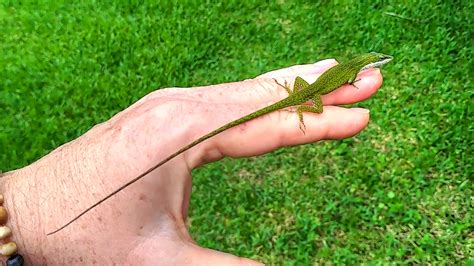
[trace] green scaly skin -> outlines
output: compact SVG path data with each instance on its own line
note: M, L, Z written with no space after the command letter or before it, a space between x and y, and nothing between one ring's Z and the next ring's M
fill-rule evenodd
M380 66L390 61L392 57L387 55L373 52L360 55L347 62L339 64L325 71L314 83L310 84L300 77L296 77L292 91L287 84L283 85L279 84L276 80L277 84L283 87L289 93L288 97L268 106L227 124L199 138L187 145L183 147L143 173L123 185L107 196L85 210L73 219L58 229L48 234L51 235L63 229L92 209L119 192L142 178L154 170L186 151L200 143L228 129L269 113L289 107L296 107L296 111L299 117L300 124L300 128L304 133L305 127L303 117L304 112L318 113L323 113L323 106L321 96L331 92L345 84L355 84L357 75L361 70ZM303 105L309 101L312 101L313 105Z

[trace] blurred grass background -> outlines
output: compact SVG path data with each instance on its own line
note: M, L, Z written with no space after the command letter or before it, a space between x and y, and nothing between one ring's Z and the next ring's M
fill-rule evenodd
M382 89L371 99L358 105L371 108L371 123L365 131L354 138L283 149L257 158L223 160L195 171L190 220L190 229L198 243L207 247L257 259L269 264L368 263L402 262L409 263L473 263L473 187L473 86L473 1L393 1L323 1L319 3L280 0L270 4L259 1L230 1L214 4L207 2L187 1L148 3L144 1L130 1L120 5L115 2L78 1L73 4L45 1L28 4L2 0L0 7L0 169L6 171L27 165L63 143L79 136L95 124L105 120L156 88L203 85L241 80L275 69L335 57L343 59L372 50L394 55L395 60L383 68L385 80Z

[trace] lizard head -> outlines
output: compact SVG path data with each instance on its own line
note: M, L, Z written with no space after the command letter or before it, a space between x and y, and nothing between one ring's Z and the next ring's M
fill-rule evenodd
M365 55L363 55L364 66L362 67L361 71L366 69L380 67L380 66L385 64L392 60L393 58L392 56L379 53L375 52L372 52Z

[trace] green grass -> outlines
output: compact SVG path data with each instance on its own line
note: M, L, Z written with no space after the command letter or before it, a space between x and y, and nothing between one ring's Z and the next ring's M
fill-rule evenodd
M204 246L258 259L270 264L364 263L375 264L390 262L425 263L466 263L474 257L473 208L473 149L474 145L473 100L473 1L459 1L455 4L418 2L390 3L379 1L363 4L358 1L325 1L319 4L282 0L272 4L263 4L259 1L232 1L214 5L183 0L178 3L140 4L58 4L54 1L22 5L3 0L0 6L0 167L4 171L27 165L61 144L79 136L95 124L105 120L156 88L212 84L245 79L274 69L336 56L345 59L352 55L374 50L394 55L396 59L384 68L384 86L373 98L358 105L371 108L371 123L363 133L348 140L324 142L279 150L257 158L224 160L196 170L190 218L191 230L196 240ZM386 12L398 14L407 19L391 16Z

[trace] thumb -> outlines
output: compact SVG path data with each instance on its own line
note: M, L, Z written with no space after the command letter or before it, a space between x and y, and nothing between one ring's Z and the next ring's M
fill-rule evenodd
M261 263L250 259L239 257L234 255L205 248L200 247L195 245L195 254L197 259L196 263L192 265L246 265L244 266L251 265L265 265Z
M163 228L151 235L139 237L138 241L134 241L134 247L127 255L126 261L134 265L189 265L193 266L216 265L264 265L251 259L243 258L226 253L206 248L201 247L196 244L189 238L175 237L173 233L169 232Z

